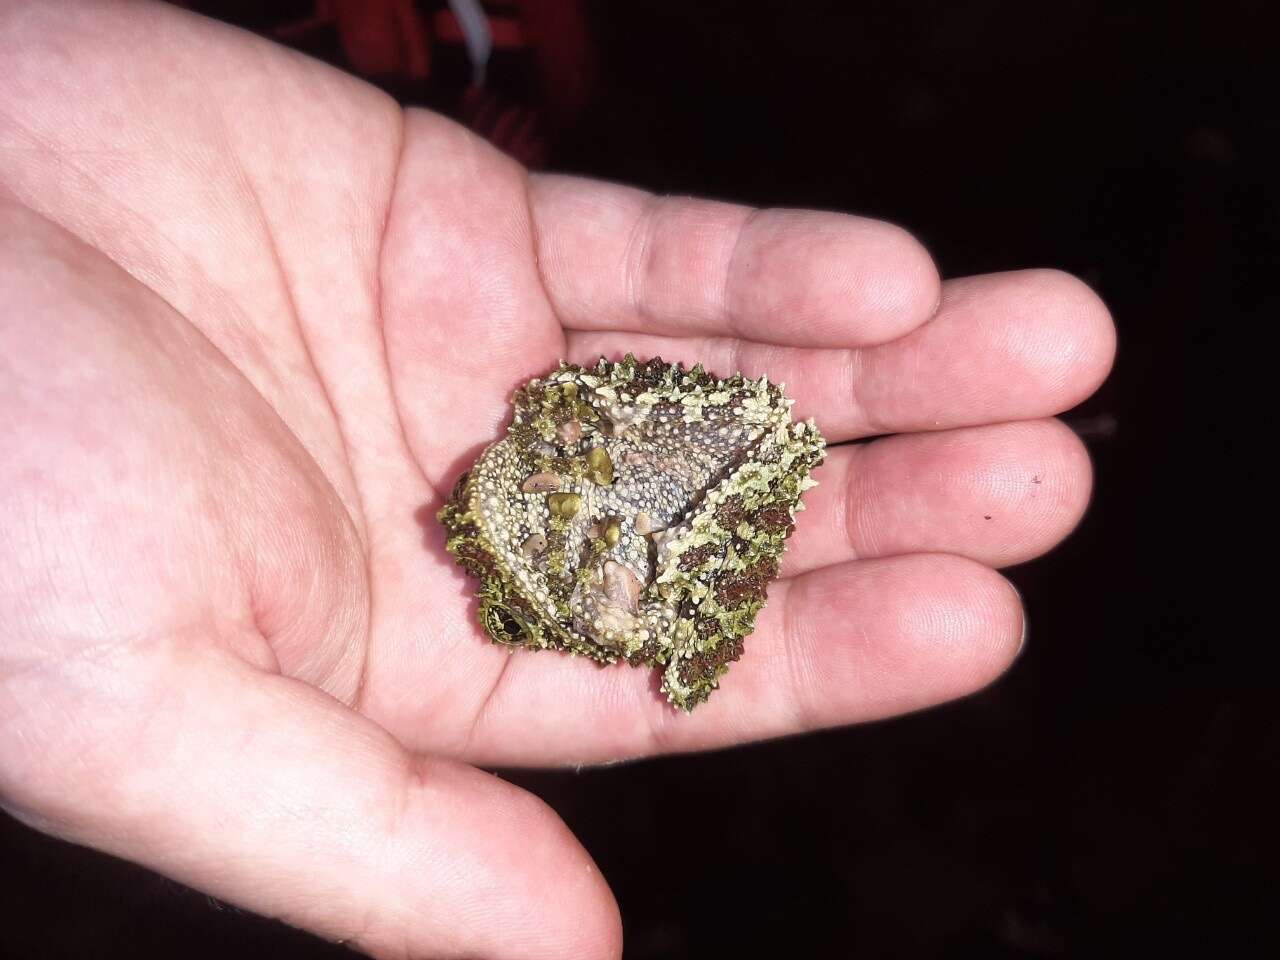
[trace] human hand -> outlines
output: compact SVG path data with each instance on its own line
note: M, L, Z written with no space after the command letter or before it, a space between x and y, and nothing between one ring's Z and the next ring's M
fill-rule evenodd
M993 569L1049 550L1077 523L1089 495L1089 461L1073 434L1048 417L1086 397L1107 373L1114 345L1110 320L1097 298L1073 278L1041 270L940 283L925 251L899 229L859 218L650 197L636 190L561 177L534 177L452 122L396 106L365 84L253 37L170 9L137 5L21 3L0 12L0 304L0 802L34 827L132 859L222 898L382 956L615 957L621 940L615 903L588 856L546 805L471 764L575 764L702 748L890 715L969 693L1000 673L1018 650L1024 622L1016 593ZM832 443L888 433L888 439L831 448L758 628L719 693L688 717L656 698L648 673L549 654L513 656L486 642L474 624L470 585L444 552L434 513L458 473L503 427L510 389L565 357L579 362L626 350L782 380Z

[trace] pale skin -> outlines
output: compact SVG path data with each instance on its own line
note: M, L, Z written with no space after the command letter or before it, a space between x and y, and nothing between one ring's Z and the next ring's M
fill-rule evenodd
M619 915L605 878L548 806L473 765L576 765L720 746L915 711L981 688L1008 667L1023 642L1024 611L998 568L1044 554L1078 523L1090 495L1090 463L1078 439L1052 416L1088 397L1109 371L1115 342L1110 317L1096 296L1071 276L1040 270L940 281L927 252L904 230L858 217L655 197L633 188L529 173L461 127L427 112L405 111L365 84L259 39L171 9L128 4L7 3L0 7L0 751L0 803L36 828L134 860L223 899L383 957L618 957ZM502 431L511 388L566 358L580 362L626 350L782 380L832 443L892 434L868 444L833 446L747 652L706 706L681 716L656 696L650 673L550 653L509 655L478 633L469 583L444 552L434 512L469 459Z

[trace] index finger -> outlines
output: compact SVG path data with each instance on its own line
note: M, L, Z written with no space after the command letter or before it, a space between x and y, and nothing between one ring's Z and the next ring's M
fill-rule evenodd
M895 339L926 322L937 309L941 291L938 271L924 247L905 230L879 220L808 210L758 210L734 204L677 197L660 197L632 188L563 176L536 176L529 183L537 256L547 293L565 328L682 336L723 335L788 345L844 347L870 345Z

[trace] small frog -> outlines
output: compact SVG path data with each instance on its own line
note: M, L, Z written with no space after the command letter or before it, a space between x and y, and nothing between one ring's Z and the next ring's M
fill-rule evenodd
M438 517L448 530L447 550L478 580L479 623L494 642L514 647L564 650L607 664L621 662L662 668L662 690L674 705L688 712L709 696L753 629L805 490L817 484L809 474L824 458L825 442L812 421L791 422L792 401L765 378L715 378L698 365L690 369L655 358L642 363L629 353L623 360L582 367L567 363L515 391L513 420L505 437L487 447L458 482Z

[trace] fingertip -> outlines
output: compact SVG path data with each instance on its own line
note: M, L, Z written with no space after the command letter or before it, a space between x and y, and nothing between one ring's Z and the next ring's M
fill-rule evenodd
M871 344L888 342L905 335L929 320L936 314L941 301L942 281L933 257L916 236L902 227L887 222L871 222L878 236L869 253L878 258L885 268L869 273L864 307L866 343Z
M941 301L941 280L931 255L914 235L894 224L841 214L799 210L767 210L756 213L744 225L729 274L727 313L737 318L738 332L749 338L798 345L840 347L868 346L895 340L932 318Z
M1093 486L1093 464L1088 450L1078 434L1059 419L1051 419L1042 422L1046 437L1045 449L1051 453L1055 462L1052 478L1033 477L1033 484L1039 487L1047 486L1049 495L1056 497L1057 511L1053 518L1058 526L1053 532L1053 543L1058 543L1075 529L1084 517L1091 499Z
M1008 668L1020 648L1023 628L1023 606L1018 592L1006 578L980 562L951 554L930 554L901 558L891 566L902 606L896 635L902 643L895 648L885 646L905 696L918 701L901 707L922 706L970 694L988 685Z
M1022 634L1022 604L1016 591L1005 578L981 563L951 554L914 554L883 559L856 561L815 571L796 579L787 598L789 640L786 649L795 681L795 697L806 728L883 717L926 707L975 692L999 676L1015 658Z
M624 941L623 927L619 905L598 867L592 862L589 871L584 873L584 879L603 892L601 897L602 909L594 914L592 923L583 928L585 947L582 956L599 957L603 960L622 960Z
M971 625L968 641L972 671L969 677L970 689L976 691L988 685L1006 672L1021 650L1025 637L1026 615L1021 594L1006 577L980 563L966 561L971 565L974 582L975 607L981 612Z
M1034 355L1028 358L1039 369L1040 379L1060 393L1059 408L1066 409L1082 401L1094 392L1110 373L1116 352L1116 330L1109 310L1099 295L1081 279L1065 271L1045 268L1023 272L1024 294L1030 301L1026 315L1035 317L1043 325L1036 339Z

